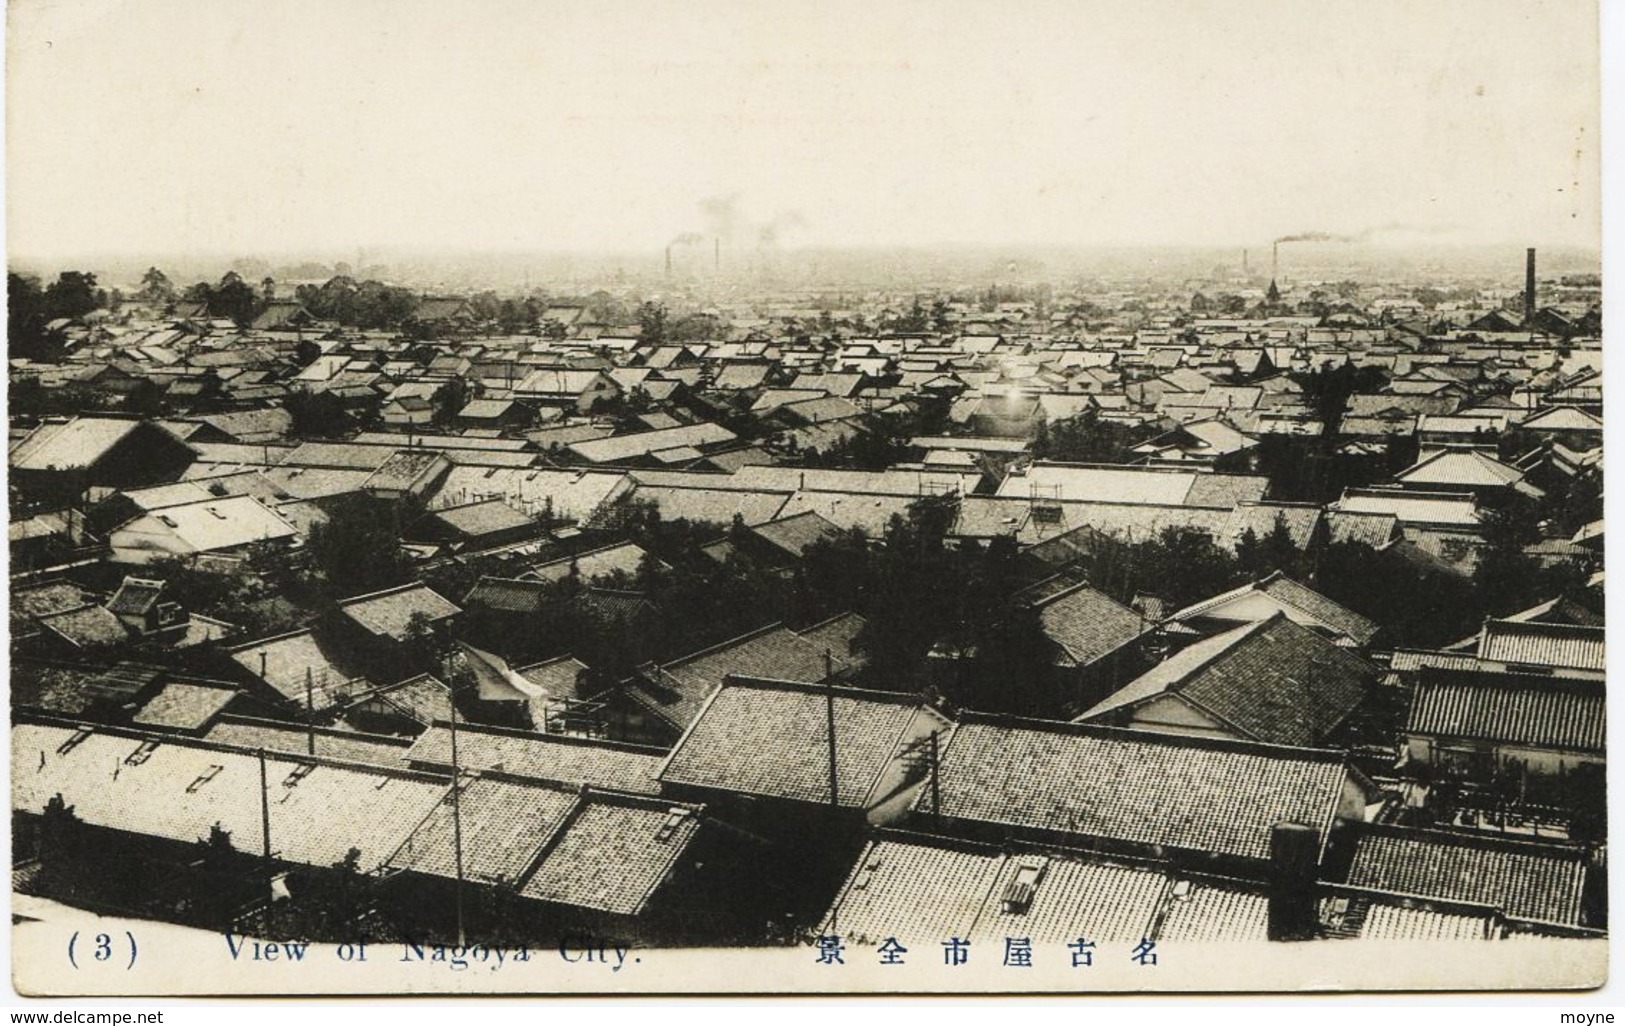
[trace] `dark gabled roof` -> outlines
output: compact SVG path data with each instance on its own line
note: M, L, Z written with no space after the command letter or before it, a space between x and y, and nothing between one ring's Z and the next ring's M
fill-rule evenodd
M809 546L818 541L840 535L842 529L814 511L810 510L759 525L751 529L756 535L776 547L793 556L800 557Z
M106 604L106 608L116 615L144 616L158 602L165 588L165 581L161 580L145 579L127 576L122 582L119 588Z
M1369 663L1277 612L1264 620L1200 641L1155 667L1084 714L1080 719L1092 719L1112 710L1142 704L1164 694L1175 694L1246 737L1274 744L1311 745L1323 743L1363 699L1367 683L1377 672Z
M710 697L658 773L661 782L813 803L830 803L827 689L821 686L731 677ZM838 802L842 807L865 808L882 774L896 756L910 722L921 709L918 697L839 687L834 698Z
M1585 852L1572 847L1394 827L1368 827L1358 840L1348 880L1349 884L1407 895L1493 906L1511 918L1574 926L1582 925L1582 890L1585 872Z
M1324 843L1350 777L1344 753L1162 734L1154 732L964 715L941 752L938 781L942 815L1028 830L1257 859L1269 858L1271 829L1280 821L1314 826Z
M174 681L167 684L133 716L133 722L141 725L195 731L207 726L236 696L236 691L228 687L178 681Z
M536 580L492 577L487 576L480 578L463 600L463 606L471 608L483 608L502 612L535 613L541 609L549 588L548 583Z
M1083 666L1094 662L1143 634L1149 625L1140 615L1086 584L1080 583L1035 603L1045 634L1064 651L1067 660L1074 665Z
M433 623L459 614L462 610L421 581L411 583L343 600L337 605L342 614L371 634L399 641L407 640L414 618L421 616Z
M1443 738L1484 740L1512 745L1601 753L1605 750L1606 720L1604 687L1602 681L1581 681L1540 675L1454 670L1424 667L1420 672L1406 724L1407 733Z

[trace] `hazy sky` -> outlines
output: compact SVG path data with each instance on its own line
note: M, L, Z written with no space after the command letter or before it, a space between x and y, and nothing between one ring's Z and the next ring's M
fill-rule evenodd
M10 0L7 68L9 250L27 256L116 252L353 252L358 245L548 249L657 248L681 232L727 231L752 246L771 225L784 245L1060 244L1263 244L1276 235L1313 230L1441 240L1596 245L1600 239L1595 9L1585 0L1249 0L729 3L350 0Z

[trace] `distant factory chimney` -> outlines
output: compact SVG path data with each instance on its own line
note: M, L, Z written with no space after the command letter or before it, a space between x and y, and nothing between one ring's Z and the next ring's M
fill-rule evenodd
M1249 251L1244 247L1242 257L1242 270L1244 275L1249 272Z
M1536 276L1536 248L1528 248L1526 254L1526 277L1524 295L1524 313L1523 322L1526 327L1533 324L1536 312L1536 295L1537 291Z
M714 269L716 273L720 273L720 237L714 237Z
M1278 272L1279 240L1272 244L1271 283L1278 282Z
M668 278L672 275L672 249L669 243L665 248L665 273Z

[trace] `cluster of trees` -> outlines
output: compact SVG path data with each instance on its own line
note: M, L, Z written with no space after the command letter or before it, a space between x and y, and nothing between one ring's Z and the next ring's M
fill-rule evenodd
M1130 463L1139 457L1132 449L1162 432L1158 425L1129 426L1101 419L1096 410L1090 409L1076 416L1059 420L1052 424L1042 418L1037 425L1031 447L1035 459L1071 462Z
M390 329L404 327L417 309L419 298L407 288L387 285L374 280L357 281L353 278L339 275L320 285L301 285L296 290L296 298L317 319L335 321L343 325L363 329Z
M55 362L61 355L61 340L46 326L60 319L76 319L108 306L112 298L106 290L99 287L94 273L64 270L50 285L43 285L37 277L10 272L8 278L7 338L11 357Z

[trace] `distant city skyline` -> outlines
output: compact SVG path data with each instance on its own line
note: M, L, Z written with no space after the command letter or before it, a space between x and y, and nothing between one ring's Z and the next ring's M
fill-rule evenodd
M375 2L218 4L181 0L160 5L13 4L9 20L8 255L43 262L89 254L325 254L330 261L361 250L660 254L671 243L683 262L717 238L734 254L822 248L1248 246L1263 260L1271 238L1321 232L1381 247L1519 245L1600 249L1598 35L1592 3L1501 0L1432 3L1149 3L702 5Z

